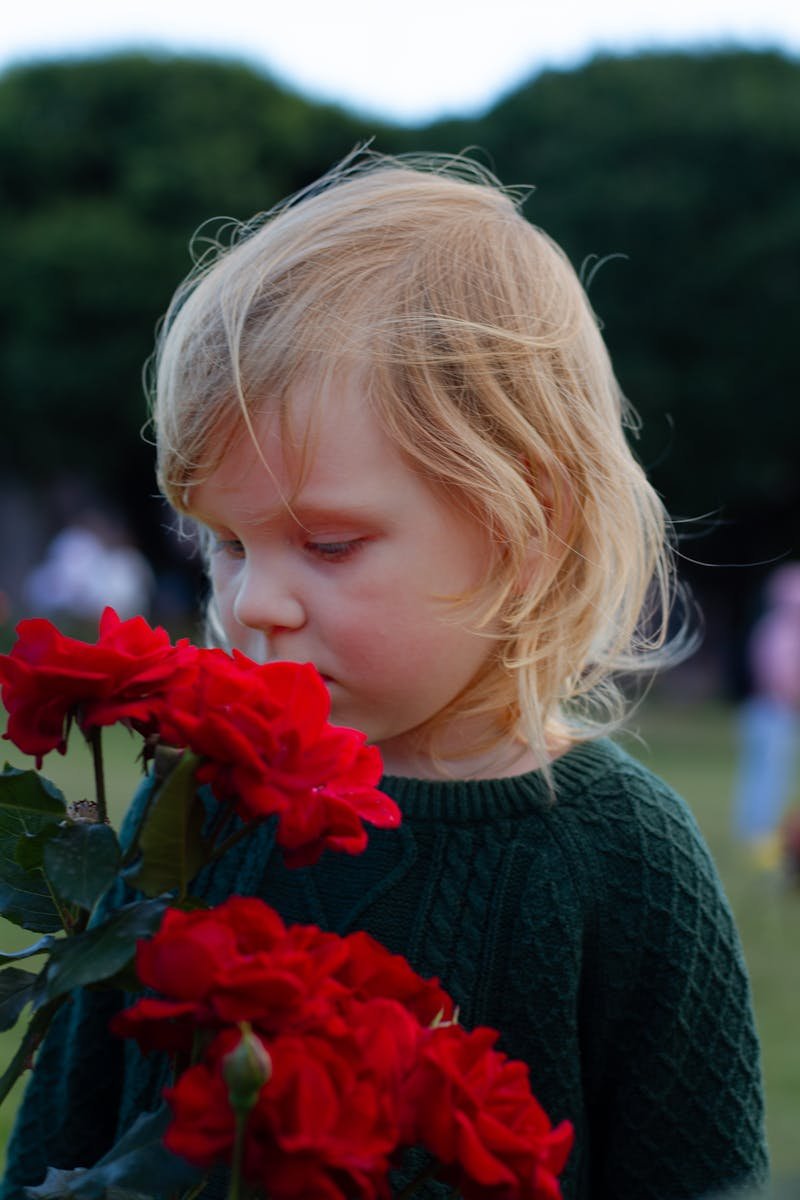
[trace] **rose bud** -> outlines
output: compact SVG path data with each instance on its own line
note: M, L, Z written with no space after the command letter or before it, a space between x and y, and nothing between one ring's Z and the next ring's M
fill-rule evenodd
M232 1109L238 1115L246 1114L256 1105L261 1088L272 1076L272 1064L270 1056L260 1039L253 1033L249 1023L243 1021L240 1025L242 1036L237 1046L222 1059L222 1073L228 1088L229 1101Z

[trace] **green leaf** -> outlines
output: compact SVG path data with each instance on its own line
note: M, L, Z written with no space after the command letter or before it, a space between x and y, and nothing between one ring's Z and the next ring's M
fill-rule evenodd
M27 838L34 838L51 825L56 818L51 814L17 810L0 806L0 914L8 920L29 930L46 933L62 929L61 918L42 870L38 868L28 870L17 861L17 853L20 842Z
M22 960L40 953L48 952L55 943L55 940L48 934L29 946L21 950L14 952L4 952L0 951L0 963Z
M77 824L59 829L44 847L44 865L46 874L60 898L89 910L114 881L121 859L121 852L116 835L111 827L103 824Z
M206 812L197 796L195 773L198 757L186 751L179 763L170 773L152 800L139 836L141 857L126 875L126 881L150 897L177 888L182 895L186 893L188 885L209 858L209 846L201 835Z
M13 1027L26 1004L33 998L33 991L39 980L39 974L14 967L7 967L0 971L0 1033Z
M64 796L56 786L33 770L19 770L7 764L0 776L0 915L22 927L39 932L52 932L62 928L60 915L38 861L41 851L41 839L47 830L64 819L66 810Z
M21 813L40 814L49 814L56 820L62 820L66 814L66 802L62 792L50 781L33 770L22 770L14 768L6 763L4 769L0 774L0 808L12 809Z
M80 1167L71 1169L62 1169L49 1167L44 1181L37 1186L25 1188L25 1192L28 1197L35 1197L39 1200L60 1200L76 1196L75 1189L79 1181L87 1172L87 1168ZM98 1197L103 1193L97 1191Z
M14 1085L29 1067L32 1059L50 1025L55 1013L61 1005L67 1001L67 996L60 996L55 1000L36 1008L26 1029L0 1079L0 1106L5 1101ZM35 1006L41 995L41 989L38 984L43 976L39 976L33 990L32 998Z
M163 1144L163 1138L172 1116L165 1104L155 1112L141 1115L130 1129L93 1168L61 1171L50 1167L43 1183L27 1190L27 1195L35 1200L99 1200L107 1196L120 1200L149 1197L153 1200L185 1192L202 1181L204 1173L170 1152Z
M165 897L127 904L118 909L103 923L80 934L57 941L53 947L47 969L43 998L51 1000L75 988L108 980L120 972L133 957L137 940L150 936L158 929L169 900Z
M58 834L60 827L59 823L50 823L36 834L25 834L17 843L15 854L15 861L25 870L43 869L44 859L44 849L47 842Z

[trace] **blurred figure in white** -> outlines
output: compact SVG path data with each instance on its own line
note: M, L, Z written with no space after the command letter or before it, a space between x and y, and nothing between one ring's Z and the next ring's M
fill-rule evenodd
M107 605L113 607L121 618L148 614L155 585L154 574L146 559L125 537L117 526L92 511L84 514L73 524L59 532L48 547L44 560L31 571L25 583L25 602L34 615L65 616L79 620L95 620Z
M752 630L748 651L748 661L752 682L752 693L741 712L741 758L734 804L735 831L749 845L758 864L766 868L779 867L781 858L780 822L792 795L796 780L797 743L800 730L800 563L788 563L775 571L768 581L766 593L767 608Z

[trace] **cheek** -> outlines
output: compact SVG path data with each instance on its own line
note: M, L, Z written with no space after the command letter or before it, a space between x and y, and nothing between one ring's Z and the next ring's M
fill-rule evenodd
M226 628L233 622L233 606L235 598L235 589L229 576L214 567L209 569L208 575L211 592L211 598L221 621L222 621Z
M234 648L259 661L264 657L263 640L257 633L241 625L236 619L233 611L237 593L236 582L230 571L210 569L208 573L211 590L211 611L230 648Z
M400 584L391 595L387 594L377 603L349 609L338 622L334 613L328 613L326 640L349 665L365 675L386 682L391 679L400 687L423 687L435 677L451 679L456 675L467 683L491 650L492 640L477 635L455 618L443 615L441 605L413 600Z

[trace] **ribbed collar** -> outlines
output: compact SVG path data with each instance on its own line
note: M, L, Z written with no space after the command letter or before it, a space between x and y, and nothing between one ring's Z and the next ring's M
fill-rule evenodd
M379 786L394 798L407 817L424 820L480 820L522 816L536 809L570 801L580 796L598 775L606 773L611 766L626 758L626 754L607 739L579 745L555 761L552 766L552 790L542 770L499 779L457 780L428 780L386 775Z

